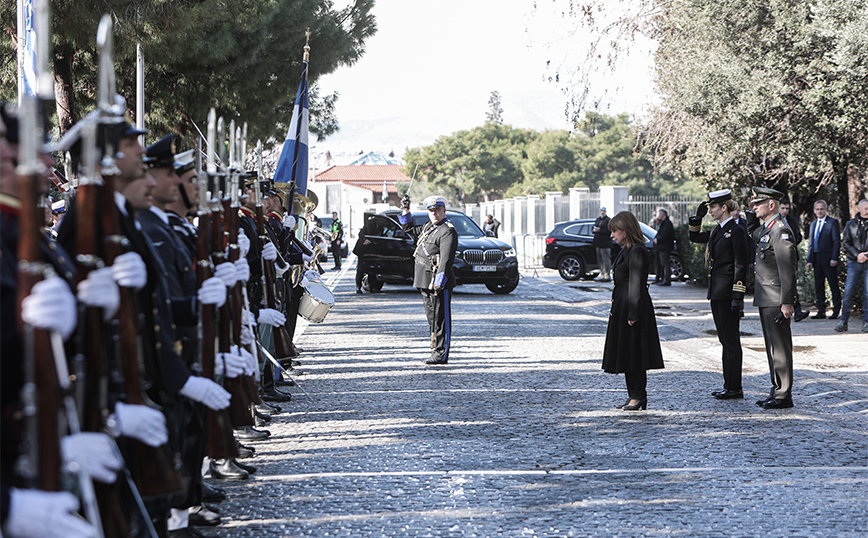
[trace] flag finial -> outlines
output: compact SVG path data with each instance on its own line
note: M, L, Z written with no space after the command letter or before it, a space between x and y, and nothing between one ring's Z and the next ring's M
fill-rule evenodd
M309 50L310 52L309 40L311 33L310 28L308 27L305 32L306 38L306 43L304 47L304 52L303 59L304 63L309 61Z

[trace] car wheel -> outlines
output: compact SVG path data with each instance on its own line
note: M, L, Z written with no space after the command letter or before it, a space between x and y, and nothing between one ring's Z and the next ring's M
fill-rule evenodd
M572 254L568 254L559 259L558 265L558 270L560 275L564 280L573 281L580 279L585 273L583 260L577 256Z
M514 290L518 287L519 279L514 281L490 282L485 284L488 289L492 292L496 294L508 294Z
M669 262L669 266L672 280L678 281L682 280L684 274L684 270L682 261L680 257L675 255L670 255Z

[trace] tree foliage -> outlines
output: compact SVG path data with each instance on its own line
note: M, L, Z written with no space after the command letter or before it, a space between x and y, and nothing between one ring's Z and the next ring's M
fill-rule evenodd
M496 91L492 91L490 97L488 104L489 104L489 110L486 114L486 123L490 123L503 124L503 112L501 95Z
M209 108L215 106L220 116L249 124L249 138L284 138L302 71L301 63L306 27L311 30L309 77L312 85L318 77L358 60L364 51L364 42L377 30L371 10L375 0L354 0L346 9L335 9L331 0L202 0L168 1L116 0L110 4L89 0L57 0L52 3L52 20L58 99L61 103L65 84L71 96L67 111L75 119L94 106L97 86L96 31L100 16L109 8L115 23L115 59L118 89L134 109L136 42L143 46L146 68L146 126L154 132L195 133L192 122L203 125ZM2 99L15 98L15 3L9 2L0 7L0 22L9 38L0 42ZM312 89L311 130L324 136L338 128L333 113L336 95L320 96Z

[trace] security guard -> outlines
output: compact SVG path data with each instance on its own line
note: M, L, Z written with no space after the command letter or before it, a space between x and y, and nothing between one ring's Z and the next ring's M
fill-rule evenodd
M402 213L397 217L404 230L416 238L414 286L421 291L432 337L432 356L424 363L430 365L447 364L451 339L451 299L455 281L453 267L458 241L457 232L446 216L447 199L440 196L431 196L422 201L427 209L430 221L420 226L413 226L409 195L402 197Z
M792 408L793 349L790 319L794 313L794 305L796 298L796 272L797 254L793 233L779 213L779 202L784 194L773 189L754 187L754 196L750 202L751 211L746 212L749 233L756 244L754 305L759 308L761 322L769 364L772 387L769 397L755 403L766 409Z
M746 274L747 270L747 245L745 233L730 215L735 206L730 190L726 189L709 193L706 201L700 204L695 216L689 218L689 239L695 243L707 243L706 260L709 267L709 281L708 296L718 337L723 348L722 359L724 382L724 389L711 393L717 399L742 399L742 363L743 357L739 331L740 319L743 315ZM701 220L708 213L719 223L710 232L701 230Z

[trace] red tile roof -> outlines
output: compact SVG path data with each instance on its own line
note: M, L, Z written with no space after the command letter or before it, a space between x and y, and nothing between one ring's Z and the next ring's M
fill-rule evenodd
M353 166L333 166L322 171L316 172L315 182L342 182L350 184L377 192L382 192L383 181L386 181L388 193L397 193L396 186L397 181L408 182L412 179L403 173L403 165L355 165Z

